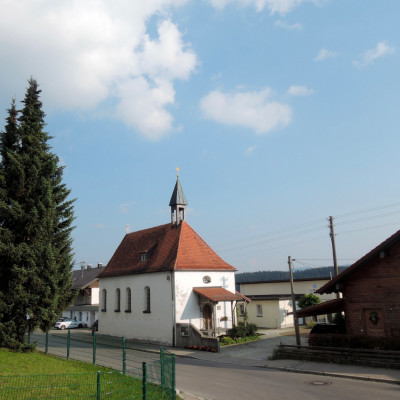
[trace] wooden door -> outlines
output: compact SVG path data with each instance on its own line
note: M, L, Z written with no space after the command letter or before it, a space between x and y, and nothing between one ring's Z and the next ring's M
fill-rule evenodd
M206 330L212 329L212 313L211 308L209 304L205 304L203 307L203 325Z

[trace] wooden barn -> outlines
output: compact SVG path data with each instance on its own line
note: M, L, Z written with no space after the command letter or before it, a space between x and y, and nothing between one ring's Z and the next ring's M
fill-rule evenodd
M300 311L298 316L315 315L345 311L347 335L354 336L364 335L371 337L400 337L400 230L368 253L333 279L317 290L318 294L342 293L343 298L326 302Z

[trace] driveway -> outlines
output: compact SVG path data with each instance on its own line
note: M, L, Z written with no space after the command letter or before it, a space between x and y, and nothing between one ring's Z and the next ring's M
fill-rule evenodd
M264 360L273 354L274 349L281 344L292 345L296 345L296 338L293 332L294 328L288 329L264 329L258 330L259 335L261 333L260 340L239 345L221 346L221 355L228 357L243 358L258 360ZM306 341L309 331L306 329L301 329L300 333L301 335L301 345L307 345Z

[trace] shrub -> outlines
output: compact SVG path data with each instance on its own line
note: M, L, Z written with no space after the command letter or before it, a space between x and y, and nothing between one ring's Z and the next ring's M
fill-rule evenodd
M249 323L251 324L248 324L246 328L247 328L247 332L246 336L252 336L256 335L257 329L257 325L253 323Z
M244 325L243 323L236 326L235 326L227 331L227 335L233 339L242 338L256 335L257 328L256 324L252 324Z
M235 340L228 336L224 336L220 338L220 341L221 345L227 345L234 344L235 342Z
M308 329L312 329L316 323L315 321L307 321L306 324Z

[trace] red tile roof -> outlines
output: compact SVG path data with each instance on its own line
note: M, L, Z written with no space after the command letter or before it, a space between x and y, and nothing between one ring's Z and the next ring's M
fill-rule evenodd
M193 291L198 294L210 300L215 302L222 301L238 301L243 300L241 296L230 292L227 290L221 287L213 287L205 288L201 287L203 288L193 288Z
M115 276L185 270L201 270L220 271L224 270L235 271L236 269L221 259L191 227L184 221L178 226L174 226L167 224L131 233L126 235L115 252L107 266L101 274L100 278ZM147 261L141 261L141 253L149 252Z
M240 296L241 297L241 301L242 300L249 303L253 301L252 300L241 293L237 291L235 291L236 295Z

